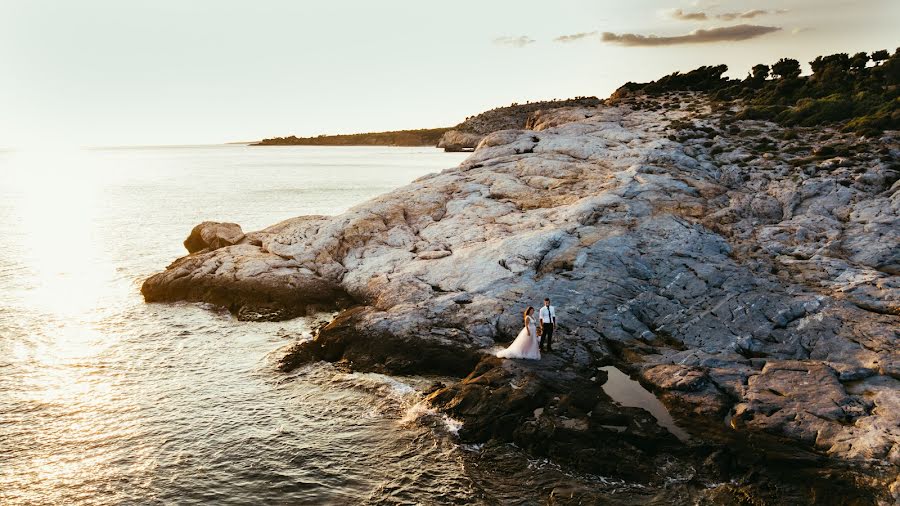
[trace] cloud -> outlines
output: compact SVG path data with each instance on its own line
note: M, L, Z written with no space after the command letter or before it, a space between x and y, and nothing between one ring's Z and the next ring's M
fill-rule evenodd
M770 11L759 9L755 9L743 12L735 12L719 14L716 17L723 20L746 19L751 19L759 16L768 15L778 15L790 12L790 9L778 9Z
M601 37L603 41L628 46L661 46L690 43L709 43L727 41L741 41L761 36L782 29L777 27L742 24L734 26L695 30L686 35L672 36L643 35L630 33L618 34L605 31Z
M796 27L792 29L791 33L794 35L801 33L807 32L813 30L813 28L807 27Z
M521 48L526 46L535 42L535 40L527 36L523 35L521 36L506 36L495 38L493 41L494 44L499 45Z
M597 30L590 32L582 32L573 34L563 35L553 38L554 42L569 43L577 41L586 38L592 37L598 34Z
M708 19L708 15L703 12L685 12L681 9L676 9L670 12L671 17L676 19L688 21L695 20L704 20Z
M737 19L750 19L754 18L758 16L769 14L769 11L764 10L760 9L756 9L743 12L737 12L725 13L715 16L719 19L725 20L727 21Z
M783 14L789 12L787 9L778 9L770 11L761 9L755 9L742 12L729 12L718 14L710 14L702 11L690 12L686 12L681 9L675 9L667 12L671 17L678 20L687 21L701 21L714 18L727 21L731 21L739 19L752 19L759 16L774 14Z

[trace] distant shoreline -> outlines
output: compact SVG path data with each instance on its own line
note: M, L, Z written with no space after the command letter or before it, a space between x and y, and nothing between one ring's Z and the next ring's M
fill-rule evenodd
M451 129L447 128L441 128L362 133L356 134L322 135L314 137L299 137L295 136L268 138L258 142L249 143L250 146L294 146L298 145L313 146L384 146L407 147L435 147L443 134Z
M294 136L269 138L247 144L251 146L273 146L296 145L323 146L385 146L408 147L437 147L449 152L462 152L473 151L478 144L486 135L499 130L519 129L528 128L528 120L536 111L572 107L597 106L602 102L595 97L578 96L574 98L561 100L557 99L523 103L513 103L508 106L498 107L470 117L453 127L332 135L321 135L314 137L298 137Z

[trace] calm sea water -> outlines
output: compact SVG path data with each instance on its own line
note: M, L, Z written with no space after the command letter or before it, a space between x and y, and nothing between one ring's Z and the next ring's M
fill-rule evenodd
M302 214L333 214L430 172L457 165L465 155L418 148L344 148L215 146L197 147L129 148L50 153L0 152L0 502L4 504L180 504L464 502L483 496L466 471L461 450L453 442L451 425L422 423L416 378L396 379L371 374L345 374L323 364L286 376L273 368L281 348L309 334L311 320L301 319L277 323L239 323L228 314L195 304L144 304L138 289L143 279L185 253L181 243L194 224L204 220L234 221L251 231Z
M144 304L139 292L141 281L185 253L181 243L195 223L205 220L235 221L249 232L303 214L334 214L423 175L457 165L467 155L417 148L250 147L236 145L88 150L72 152L0 152L0 505L82 504L542 504L554 488L578 487L606 492L630 505L646 500L649 489L604 477L570 473L543 459L533 459L513 447L460 446L454 434L459 424L425 409L418 392L435 380L340 372L327 364L312 365L286 376L274 367L287 345L308 337L317 318L300 318L285 322L239 322L226 312L201 304Z

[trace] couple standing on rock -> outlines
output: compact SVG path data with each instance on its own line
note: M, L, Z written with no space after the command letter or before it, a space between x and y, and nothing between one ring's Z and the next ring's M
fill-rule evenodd
M509 347L497 353L499 358L514 358L540 360L542 351L552 351L552 340L556 322L555 307L550 304L550 299L546 297L538 315L538 323L534 318L534 309L531 305L524 311L524 327Z

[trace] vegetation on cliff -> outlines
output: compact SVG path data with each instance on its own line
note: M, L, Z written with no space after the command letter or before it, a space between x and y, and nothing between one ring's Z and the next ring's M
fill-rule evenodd
M530 115L536 111L566 107L590 107L600 105L601 101L596 97L585 97L581 96L569 99L530 102L523 104L513 103L508 106L495 108L467 118L453 128L459 131L484 135L500 130L525 128L526 123Z
M502 130L528 129L528 121L537 111L547 111L567 107L594 107L599 105L603 102L595 97L588 97L580 96L570 99L529 102L523 104L513 103L508 106L495 108L476 115L467 117L464 121L454 127L441 137L437 147L443 148L447 151L464 151L473 150L486 135Z
M295 136L268 138L253 144L257 146L284 145L340 146L432 146L436 146L441 136L450 128L434 128L430 129L402 130L396 131L335 135L321 135L314 137L299 137Z
M802 76L799 61L783 57L772 65L756 64L745 79L729 79L722 76L728 70L726 65L704 66L683 74L676 72L649 83L627 83L613 94L613 100L638 92L653 95L677 91L708 91L714 99L721 102L740 101L743 107L735 119L771 120L786 126L816 126L829 123L840 123L843 130L868 135L876 135L883 130L900 128L900 48L891 55L885 50L855 54L841 53L818 57L809 63L813 73L809 76Z

